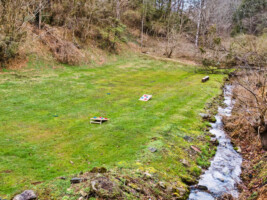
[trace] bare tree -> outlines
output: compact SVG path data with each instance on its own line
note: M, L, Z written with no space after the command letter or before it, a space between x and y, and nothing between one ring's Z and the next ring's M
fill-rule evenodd
M267 151L267 75L266 70L262 71L246 70L242 76L236 79L237 89L237 100L242 103L238 103L244 112L244 115L246 115L246 119L257 132L260 138L263 148Z
M26 33L23 27L25 19L28 14L28 3L22 0L16 0L14 1L0 1L0 67L2 67L9 59L14 58L17 54L18 48L20 44L22 42L26 35Z
M203 17L205 21L206 26L208 27L212 25L215 25L217 29L218 33L228 33L230 32L233 20L233 16L236 11L241 3L243 1L241 0L223 0L225 1L217 0L206 0L206 2Z
M244 114L248 123L256 130L261 139L262 145L265 150L267 149L267 71L266 69L267 65L267 61L266 54L267 56L266 42L262 38L258 38L254 36L242 36L238 38L237 37L232 46L232 54L238 59L240 63L240 67L242 71L241 76L237 77L236 82L238 87L236 91L237 100L241 103L239 103L240 108L244 110Z
M146 10L147 8L146 4L146 0L143 0L142 3L142 13L141 28L141 48L143 48L144 34L144 26L146 14Z
M199 5L199 13L197 23L197 30L195 42L196 47L198 47L199 39L200 31L201 21L202 15L203 5L204 1L203 3L204 0L200 0Z

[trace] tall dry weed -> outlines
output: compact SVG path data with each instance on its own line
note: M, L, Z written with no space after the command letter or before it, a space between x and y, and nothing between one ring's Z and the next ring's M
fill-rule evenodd
M44 44L49 48L53 55L57 60L59 62L66 64L73 65L77 65L81 64L84 60L85 56L73 43L65 39L57 33L58 29L53 28L49 27L51 26L45 25L43 29L39 31L39 35L40 39L42 42Z
M235 107L237 118L233 120L235 124L239 127L236 133L240 135L240 130L244 129L245 135L238 136L245 139L248 138L257 141L261 141L263 148L266 149L267 147L266 139L267 135L267 73L266 69L259 71L251 70L243 71L241 75L234 81L236 86L233 92L236 103Z
M263 34L263 35L258 37L256 36L250 35L246 35L242 34L234 38L231 47L230 52L241 62L238 64L248 67L252 66L255 67L259 68L266 67L267 65L267 34Z

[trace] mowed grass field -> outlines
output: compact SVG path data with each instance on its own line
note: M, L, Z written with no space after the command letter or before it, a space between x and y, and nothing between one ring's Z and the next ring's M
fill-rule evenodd
M165 62L134 56L126 58L119 58L111 64L74 67L59 65L47 65L43 63L35 64L29 63L27 68L17 71L6 71L0 75L0 197L7 197L26 188L30 188L32 183L52 180L53 178L85 171L97 166L103 166L109 169L116 168L141 169L155 171L171 176L181 173L188 173L178 159L184 158L190 159L185 150L193 144L202 146L206 144L196 139L191 143L184 140L182 136L188 135L194 138L201 136L204 125L198 114L203 110L206 103L221 93L220 87L224 77L223 75L211 75L211 80L203 85L200 80L206 75L194 73L194 68L170 62ZM95 116L109 117L110 121L102 125L90 124L90 118ZM153 94L153 99L148 102L137 101L144 94ZM154 146L159 151L152 153L147 149ZM193 162L191 166L196 166Z

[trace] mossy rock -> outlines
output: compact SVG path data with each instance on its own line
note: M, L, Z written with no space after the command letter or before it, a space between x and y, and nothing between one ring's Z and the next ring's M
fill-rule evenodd
M209 118L209 122L214 123L217 121L215 117L216 116L212 116Z
M189 190L182 187L173 187L172 190L174 198L175 196L177 200L185 200L187 199L189 194Z
M215 123L216 122L216 118L212 115L203 113L198 114L201 116L204 121L209 121L207 122Z
M181 180L188 185L193 185L197 183L197 180L188 176L183 176L182 175Z
M117 199L117 198L122 196L123 193L122 192L118 184L114 181L113 181L106 177L98 177L91 181L91 193L96 197L108 199Z
M107 171L107 169L103 167L95 167L89 172L94 173L106 173Z

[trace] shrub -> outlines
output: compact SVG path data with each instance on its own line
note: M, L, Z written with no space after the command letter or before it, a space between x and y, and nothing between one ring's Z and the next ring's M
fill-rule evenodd
M139 11L132 10L128 10L123 14L122 18L124 22L134 27L139 27L141 22L141 15Z
M252 66L259 67L259 68L267 65L267 34L263 34L263 35L258 37L251 35L246 35L242 34L234 38L234 40L231 45L231 52L234 56L238 58L239 62L240 65L244 65L247 67L254 67Z
M78 48L71 42L65 40L58 34L57 34L55 30L47 25L45 25L43 29L39 31L40 39L46 46L48 46L54 57L61 63L72 65L76 65L80 64L84 57L84 56Z
M108 49L110 51L116 51L117 44L120 42L124 42L124 40L123 35L126 28L126 26L124 25L118 20L114 18L111 17L107 20L109 20L109 25L108 25L104 28L100 29L100 41L101 39L100 47L104 49Z
M24 17L26 13L26 8L22 7L23 1L21 0L17 0L19 1L0 1L0 67L4 67L7 62L12 58L13 58L17 55L19 47L26 35L26 33L23 28L24 21Z

